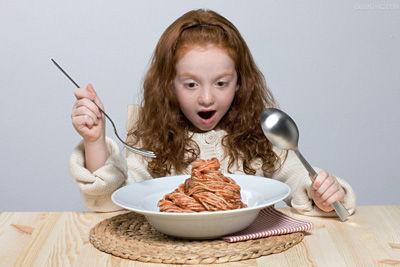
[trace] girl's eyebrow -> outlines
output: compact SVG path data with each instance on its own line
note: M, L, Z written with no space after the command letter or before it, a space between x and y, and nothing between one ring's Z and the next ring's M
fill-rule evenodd
M176 75L180 78L195 78L196 76L190 73L184 73Z
M185 78L195 78L193 79L197 78L197 76L191 73L182 73L177 75L180 79ZM222 73L216 76L216 79L221 79L219 78L230 76L234 76L234 73L230 72L225 72L227 73Z
M230 72L226 72L228 73L222 73L222 74L217 76L217 80L218 79L229 76L234 76L234 73Z

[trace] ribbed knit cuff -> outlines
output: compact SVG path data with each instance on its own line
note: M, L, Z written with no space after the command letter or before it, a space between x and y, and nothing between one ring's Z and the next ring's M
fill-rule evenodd
M84 146L82 142L75 148L70 158L70 172L71 174L77 182L82 193L86 195L95 196L100 196L110 194L120 187L126 179L127 167L125 158L121 157L118 146L112 139L106 137L106 145L110 155L103 166L92 173L87 169L85 167Z
M114 204L111 199L111 194L106 194L108 195L100 196L91 196L85 195L84 198L85 205L90 211L103 212L111 212L121 210L123 210L123 208Z

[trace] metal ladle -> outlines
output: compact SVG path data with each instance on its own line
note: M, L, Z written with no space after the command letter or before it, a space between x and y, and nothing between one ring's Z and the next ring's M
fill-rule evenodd
M317 175L315 171L302 155L298 148L299 131L295 123L291 117L287 114L279 109L273 108L269 108L262 112L260 121L262 129L264 134L273 145L281 149L294 151L300 161L307 170L312 181L314 181ZM346 221L350 214L346 209L341 202L337 201L333 203L333 207L335 210L341 221Z

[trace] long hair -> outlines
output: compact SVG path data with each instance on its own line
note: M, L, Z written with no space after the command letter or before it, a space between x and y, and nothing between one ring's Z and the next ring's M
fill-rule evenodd
M265 78L256 65L244 40L234 25L224 17L213 11L200 9L187 12L170 25L163 33L156 47L148 70L144 78L142 108L136 125L128 133L128 142L132 144L140 143L145 148L153 151L157 154L157 158L148 160L148 169L155 178L171 174L172 170L179 173L185 170L191 162L197 159L200 153L198 145L191 138L190 123L182 113L173 89L173 83L176 73L175 66L177 62L187 49L194 45L198 46L212 44L225 50L234 62L238 77L239 88L228 111L218 124L218 128L225 130L227 134L222 141L225 153L229 158L228 170L241 159L243 163L243 171L247 174L256 174L251 163L257 159L261 160L263 173L272 173L278 160L277 155L273 152L271 143L264 136L260 126L259 119L262 111L267 107L276 106L274 98L266 85Z

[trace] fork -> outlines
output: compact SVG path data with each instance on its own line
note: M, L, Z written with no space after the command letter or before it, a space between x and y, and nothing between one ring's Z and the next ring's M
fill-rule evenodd
M128 145L125 141L122 140L118 134L116 127L113 121L105 111L99 107L99 105L92 100L92 101L97 107L105 116L110 122L112 124L114 131L115 134L118 139L125 147L126 148L132 152L146 157L155 158L156 156L154 152L152 151L146 150L142 148L139 148ZM80 88L80 87L66 72L54 59L50 59L60 71L78 88Z

